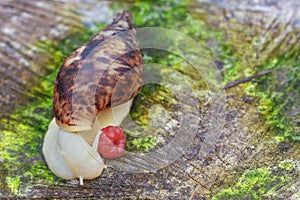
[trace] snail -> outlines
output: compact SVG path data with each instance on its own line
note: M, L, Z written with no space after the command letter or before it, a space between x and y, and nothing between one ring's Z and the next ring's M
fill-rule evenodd
M63 179L79 179L81 185L86 180L94 179L100 175L105 167L102 157L113 158L121 156L124 152L126 140L124 133L121 128L118 127L129 113L133 98L137 95L143 84L143 61L141 53L138 48L135 30L133 26L131 13L127 11L123 11L114 18L113 22L97 34L88 42L84 44L74 51L63 63L57 75L54 85L54 95L53 100L54 118L49 125L48 129L45 136L42 150L46 162L51 171L57 176Z

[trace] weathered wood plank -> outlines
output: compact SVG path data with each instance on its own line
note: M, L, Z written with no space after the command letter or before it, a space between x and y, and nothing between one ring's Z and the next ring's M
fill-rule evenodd
M1 21L0 25L1 35L0 40L1 52L0 71L5 74L0 80L1 92L0 101L0 105L3 114L4 113L11 111L23 102L23 99L17 91L22 91L28 89L34 82L35 76L42 75L45 70L39 60L43 55L36 51L35 44L41 40L63 38L69 29L81 26L77 15L68 9L72 2L61 2L59 5L57 2L47 1L32 1L28 0L24 1L12 0L5 0L0 2L0 17ZM41 65L40 69L38 69L32 65ZM21 88L20 84L24 84ZM58 4L60 9L57 9Z

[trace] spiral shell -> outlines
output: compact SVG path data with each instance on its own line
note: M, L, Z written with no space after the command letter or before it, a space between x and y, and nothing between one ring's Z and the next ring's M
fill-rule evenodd
M135 30L132 23L132 16L128 11L124 11L116 16L111 24L101 31L88 42L84 44L73 52L64 62L56 78L54 86L54 113L56 122L60 128L70 132L74 132L86 130L90 130L98 114L105 109L125 103L132 99L140 90L143 83L143 61L141 53L138 48Z

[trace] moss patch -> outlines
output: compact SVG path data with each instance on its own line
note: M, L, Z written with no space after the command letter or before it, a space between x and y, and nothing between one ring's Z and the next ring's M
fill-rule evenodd
M132 151L147 152L152 149L156 146L156 140L157 140L155 136L145 136L147 137L136 138L129 140L130 141L126 143L127 149L127 150Z
M28 94L31 98L31 102L26 106L18 108L13 114L1 119L1 123L2 127L0 149L1 162L1 166L6 173L1 187L9 187L13 194L17 194L22 193L21 188L23 182L27 185L32 182L37 183L52 184L54 180L54 176L43 161L41 149L44 135L50 122L53 117L52 112L52 103L53 83L59 68L65 59L72 51L85 42L101 28L105 26L101 23L97 29L89 30L77 30L67 40L60 42L55 42L45 41L37 44L38 49L46 54L51 55L45 63L48 74L41 79L37 87L31 89Z
M256 169L250 170L245 171L239 180L231 187L222 191L215 195L211 198L215 200L230 199L256 199L254 200L265 199L271 195L290 182L291 178L286 171L276 171L276 168L272 169L273 168L264 167Z
M6 177L6 183L13 194L17 194L19 189L20 184L21 180L20 182L20 177L16 176L18 177Z
M279 23L277 27L266 32L265 24L261 22L261 26L252 26L246 23L252 17L255 22L256 17L248 13L243 14L250 17L248 19L244 18L245 22L241 23L239 17L212 16L206 19L207 23L215 24L211 28L222 34L216 38L219 44L211 48L220 61L222 68L222 72L224 85L229 82L246 77L267 69L274 72L263 77L258 78L251 82L239 86L239 90L244 90L245 93L259 99L258 111L266 118L271 131L276 135L274 139L279 142L288 141L300 141L300 125L299 121L300 117L300 109L299 105L300 93L299 82L300 72L300 44L298 38L299 28L286 22ZM278 38L282 34L282 30L287 30L286 26L292 30L287 33L283 33L289 38L280 43L273 39ZM201 20L206 17L200 10L199 14L196 10L192 16ZM233 13L238 12L233 10Z

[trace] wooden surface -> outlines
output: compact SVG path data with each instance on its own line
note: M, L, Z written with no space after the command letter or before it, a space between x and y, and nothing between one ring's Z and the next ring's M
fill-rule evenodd
M224 174L237 177L236 171L246 168L260 166L261 162L272 163L272 159L279 159L280 155L274 151L272 142L263 147L259 145L262 135L250 131L249 127L253 130L258 130L268 133L261 125L265 122L259 120L259 115L252 105L251 101L245 101L245 96L234 93L226 99L227 112L226 117L226 123L222 130L229 139L225 143L221 143L209 153L204 154L201 148L203 141L203 135L209 133L208 127L215 121L209 117L209 105L198 110L201 116L194 116L191 109L191 120L199 120L198 132L193 143L185 154L171 165L160 170L155 173L141 173L137 174L108 168L100 178L87 182L84 186L79 186L77 181L60 182L53 186L42 184L28 185L26 192L23 196L27 198L77 198L84 199L88 197L92 198L129 199L147 198L152 199L200 199L205 197L209 190L217 190L225 181ZM43 65L44 56L33 47L36 42L47 39L56 40L62 39L70 29L81 26L78 15L71 10L85 3L89 3L93 1L82 1L78 0L73 2L64 0L51 1L15 0L1 0L0 5L0 32L0 107L2 116L13 111L17 107L30 101L26 91L33 85L39 84L35 82L45 74L46 70ZM270 3L263 1L261 5L241 3L232 0L227 2L229 6L226 9L219 5L201 4L206 10L199 10L208 14L207 23L211 23L215 27L226 32L228 37L234 36L228 30L232 22L245 24L241 29L246 27L249 32L247 40L251 40L253 36L259 34L267 38L276 36L274 44L267 44L262 41L262 45L269 48L257 49L258 55L246 55L245 60L249 58L251 62L262 59L268 59L268 57L258 57L266 54L283 51L281 47L291 48L299 44L299 30L291 35L292 27L299 26L300 20L299 12L300 7L298 2L287 1L287 3ZM2 197L13 197L7 192L3 192ZM279 31L272 34L267 34L270 29ZM281 25L285 20L290 22L282 28ZM283 8L290 12L282 12ZM278 16L273 16L276 11Z
M0 105L2 113L10 112L19 105L22 104L24 99L29 100L26 96L26 92L38 77L42 76L47 68L41 63L45 55L39 53L35 47L36 43L41 40L58 39L64 38L68 30L75 27L81 26L77 16L68 9L72 6L71 4L58 1L35 1L27 0L23 1L17 0L2 0L0 3L0 55L1 59L0 64L0 72L1 76L0 83Z

